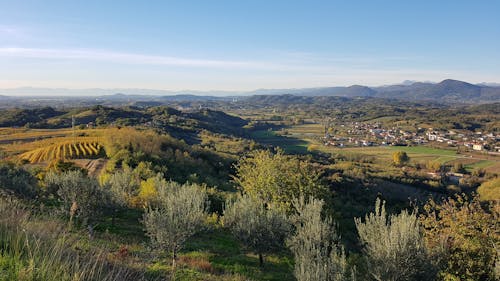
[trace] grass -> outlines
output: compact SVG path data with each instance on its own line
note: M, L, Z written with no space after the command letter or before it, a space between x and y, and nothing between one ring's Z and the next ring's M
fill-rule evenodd
M491 166L496 164L496 162L488 160L482 160L469 164L465 165L465 168L470 171L480 168L482 169L487 168Z
M33 218L28 210L14 203L0 199L0 281L17 280L49 281L54 280L68 281L91 280L103 280L110 281L131 279L136 280L144 280L140 273L136 274L122 265L111 263L106 259L107 255L105 251L85 251L78 247L80 240L74 239L74 235L65 232L58 223L46 222L41 225Z
M260 143L265 145L269 145L282 148L286 153L295 154L303 154L307 153L307 148L308 142L304 140L291 137L287 137L279 135L274 131L262 130L252 132L251 137L256 141Z
M444 156L456 156L456 150L441 149L437 148L433 148L425 146L389 146L388 148L393 150L397 150L404 151L410 154L426 154Z

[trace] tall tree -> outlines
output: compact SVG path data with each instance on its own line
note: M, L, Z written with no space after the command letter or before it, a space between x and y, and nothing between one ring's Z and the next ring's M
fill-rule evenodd
M252 197L248 195L244 195L239 197L236 201L228 201L224 213L223 221L225 226L229 227L235 237L248 247L256 252L259 256L259 263L263 267L264 259L264 254L272 252L283 247L285 238L289 231L289 224L283 211L276 208L267 208L265 204L260 199Z
M436 273L435 266L432 264L430 256L425 246L424 241L417 218L416 214L403 210L400 214L387 216L384 203L377 199L375 206L375 212L366 215L364 223L360 218L356 218L355 222L366 259L369 276L368 278L379 281L394 281L405 280L409 281L428 280L434 280Z

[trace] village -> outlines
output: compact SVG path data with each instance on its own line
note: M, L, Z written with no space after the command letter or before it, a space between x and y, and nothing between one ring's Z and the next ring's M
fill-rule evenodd
M500 152L500 134L496 134L489 132L472 132L464 130L449 130L447 131L430 128L417 128L413 131L404 130L397 127L386 128L380 123L350 122L346 123L325 127L324 140L324 145L341 147L352 146L411 146L431 144L441 147L455 147L460 151L479 151L496 154Z

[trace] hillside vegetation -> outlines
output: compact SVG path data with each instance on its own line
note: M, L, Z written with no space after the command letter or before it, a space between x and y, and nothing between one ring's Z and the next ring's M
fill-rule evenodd
M228 104L228 112L204 109L183 111L161 106L144 108L124 107L90 107L69 109L36 123L44 128L10 127L0 130L0 280L190 280L295 280L299 281L410 280L474 280L497 281L500 243L499 226L498 176L492 168L497 162L496 156L470 152L457 153L457 149L427 145L344 147L324 145L325 132L340 134L352 129L340 124L359 124L377 118L378 122L410 127L426 118L422 115L427 105L388 103L379 108L375 99L346 100L330 98L337 105L309 103L266 105L250 104L242 108ZM487 129L498 121L495 106L465 107L467 114L455 115L461 108L436 105L429 108L435 126L453 119L460 124L479 124L476 128ZM79 121L72 129L68 123L73 118ZM332 119L327 124L321 123L325 115Z

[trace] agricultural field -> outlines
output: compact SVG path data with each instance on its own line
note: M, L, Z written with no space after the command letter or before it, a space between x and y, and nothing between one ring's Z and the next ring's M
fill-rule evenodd
M48 162L60 160L65 161L65 160L81 158L97 158L103 154L103 148L96 138L91 138L90 140L87 138L76 138L74 141L57 143L49 146L40 148L30 151L24 153L19 156L22 160L26 160L33 164L44 162Z
M90 159L102 157L104 156L103 138L106 133L105 129L91 130L78 130L74 131L70 129L32 129L0 128L0 149L3 153L3 157L13 160L24 160L32 164L47 163L58 160L81 159Z
M456 163L462 163L468 171L480 168L493 173L500 173L500 157L496 156L470 152L466 153L458 154L455 148L448 149L425 146L384 146L362 147L348 147L342 148L323 145L320 138L324 135L324 125L312 123L311 124L295 125L279 130L273 131L257 131L252 134L253 138L262 143L282 147L287 153L306 153L308 145L313 145L314 149L321 152L343 155L363 155L369 157L373 157L378 163L390 163L392 160L392 153L395 151L405 151L413 163L425 163L429 161L436 161L442 164L452 165Z

